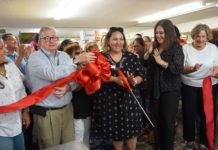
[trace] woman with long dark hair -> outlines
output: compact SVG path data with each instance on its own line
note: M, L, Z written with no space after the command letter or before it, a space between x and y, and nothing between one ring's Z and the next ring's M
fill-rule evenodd
M150 55L148 59L150 59L150 66L148 72L149 73L148 78L151 82L151 102L155 123L155 134L156 140L155 149L166 150L174 150L175 126L175 121L176 115L178 108L178 103L180 95L181 82L181 78L180 76L183 70L184 54L183 56L182 48L179 44L177 40L175 31L173 23L169 20L165 19L157 22L154 29L154 38L153 51Z

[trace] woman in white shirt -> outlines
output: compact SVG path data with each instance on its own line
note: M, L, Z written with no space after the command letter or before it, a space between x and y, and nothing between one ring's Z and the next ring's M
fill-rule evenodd
M200 24L192 29L191 34L193 41L192 43L187 44L183 46L183 52L185 57L184 62L184 71L182 77L182 91L183 113L183 138L187 141L186 145L186 149L189 150L195 149L195 131L196 123L199 131L199 150L207 150L206 126L205 117L203 107L202 85L204 77L217 75L218 57L218 50L216 46L208 42L211 37L211 30L206 24ZM213 91L214 103L215 105L215 98L216 100L218 86L217 85L218 81L216 78L212 78ZM216 112L214 112L214 116L216 116Z
M22 74L19 70L14 63L5 58L5 53L4 44L1 38L0 40L0 105L7 105L15 102L26 96L25 88L24 87L22 78ZM24 140L22 132L22 127L21 110L17 110L17 111L6 113L0 113L0 150L23 150L25 149L24 144Z

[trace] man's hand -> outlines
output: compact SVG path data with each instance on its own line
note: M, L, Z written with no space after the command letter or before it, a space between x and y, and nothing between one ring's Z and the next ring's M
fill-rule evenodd
M30 46L27 46L25 49L25 57L28 58L29 58L29 57L32 52L32 50Z
M62 87L55 87L55 92L53 93L56 97L61 98L69 91L70 91L70 87L68 84Z
M20 44L22 45L19 45L18 50L19 56L23 58L25 57L25 51L26 49L24 44Z

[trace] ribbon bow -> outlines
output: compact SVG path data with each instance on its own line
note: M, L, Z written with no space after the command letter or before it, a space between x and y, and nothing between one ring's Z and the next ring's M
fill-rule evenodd
M97 51L95 50L96 51L92 51L97 57L96 61L92 63L89 63L85 69L78 71L78 72L75 78L75 81L83 87L85 88L87 94L91 94L100 89L101 85L101 81L107 82L110 81L111 72L110 71L110 65L107 59L107 58L102 55Z

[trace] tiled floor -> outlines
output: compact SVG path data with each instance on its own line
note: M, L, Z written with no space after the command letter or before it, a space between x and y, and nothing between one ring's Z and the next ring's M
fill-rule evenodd
M185 143L182 137L182 117L180 116L178 116L178 125L176 131L175 148L175 150L184 150ZM152 148L153 143L148 139L148 135L145 134L145 135L139 137L138 139L137 146L137 150L153 150L153 146ZM97 143L100 142L98 146L98 144L96 145L95 146L91 144L91 150L113 150L113 149L112 145L104 141L103 142L99 140L97 140ZM216 136L217 134L216 143L216 149L214 150L218 150L218 129L217 127L216 134L217 132ZM217 120L217 125L218 123L218 118Z
M175 148L175 150L184 150L185 143L182 137L182 116L180 115L178 115L178 124L176 132ZM148 136L146 135L143 136L139 137L137 145L137 150L151 150L153 149L151 145L153 144L149 144L148 140ZM215 150L218 150L218 127L216 130L216 146ZM218 124L218 118L217 120L217 126ZM196 146L197 148L197 145Z

